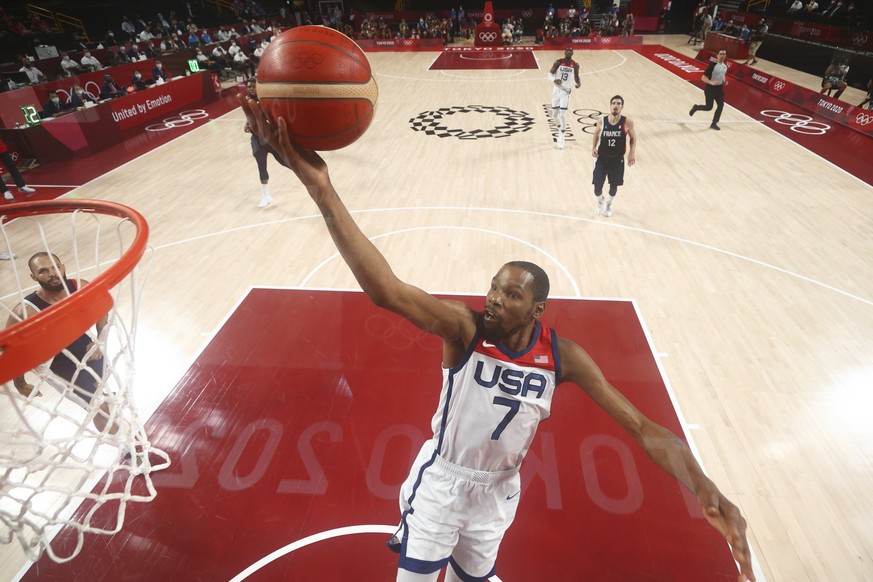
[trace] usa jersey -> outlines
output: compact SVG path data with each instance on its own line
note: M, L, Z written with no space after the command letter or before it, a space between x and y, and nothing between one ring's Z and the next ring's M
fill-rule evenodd
M616 124L609 124L609 116L604 116L600 137L600 142L598 148L598 157L611 158L623 158L626 148L626 137L627 133L625 116L620 116Z
M521 352L513 352L500 343L490 343L477 333L460 362L450 369L443 369L443 384L439 407L432 421L436 451L444 459L466 468L483 471L495 471L517 468L528 451L540 422L549 417L552 398L560 372L557 336L552 329L543 327L537 320L530 344Z
M561 82L561 87L568 93L571 91L575 83L575 61L571 60L569 64L568 64L562 59L555 73L555 79L560 80Z

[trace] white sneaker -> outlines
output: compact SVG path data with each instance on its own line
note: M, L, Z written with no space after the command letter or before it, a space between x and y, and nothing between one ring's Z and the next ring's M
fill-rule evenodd
M258 203L258 208L265 208L270 205L273 201L271 197L267 196L268 197L262 197L259 204Z
M605 209L603 213L603 215L607 217L611 217L612 215L612 199L610 199L606 202L605 207Z
M557 146L558 149L564 149L565 140L564 133L563 131L562 131L558 133Z
M604 200L602 195L596 197L597 199L597 203L595 209L595 214L600 216L603 212L604 208Z
M8 191L4 192L4 196L5 200L9 201L14 202L14 196L7 190Z
M26 186L19 188L19 191L26 193L33 193L37 191L33 188Z

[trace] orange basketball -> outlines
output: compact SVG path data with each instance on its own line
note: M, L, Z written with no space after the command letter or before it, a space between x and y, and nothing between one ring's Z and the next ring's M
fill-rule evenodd
M275 119L283 117L287 123L291 140L302 147L317 150L336 150L353 143L367 130L373 118L378 91L367 57L356 43L336 30L321 26L301 26L287 31L273 40L262 55L257 72L257 91L261 106Z

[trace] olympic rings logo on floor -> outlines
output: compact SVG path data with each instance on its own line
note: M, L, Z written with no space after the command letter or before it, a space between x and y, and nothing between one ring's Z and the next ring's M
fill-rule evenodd
M198 109L180 112L178 115L164 119L161 123L147 126L144 130L156 132L168 130L188 126L193 124L195 120L208 118L208 114L203 109Z
M495 41L497 37L497 32L483 32L479 34L479 38L484 42L490 43Z
M593 135L595 132L597 124L604 113L595 109L575 109L572 113L576 116L576 120L582 127L583 132Z
M793 131L805 135L823 135L832 128L829 124L813 121L812 117L807 115L787 112L776 110L763 110L760 114L773 119L777 124L788 126Z
M865 126L873 122L873 115L861 112L856 116L855 121L858 125Z
M444 107L434 111L426 111L409 120L410 126L415 131L441 138L454 138L463 140L494 139L509 137L516 134L529 131L535 123L534 118L524 111L517 111L506 107L496 106L471 105L467 106ZM466 114L483 114L500 118L501 122L489 128L474 129L452 128L448 126L449 118L457 119Z

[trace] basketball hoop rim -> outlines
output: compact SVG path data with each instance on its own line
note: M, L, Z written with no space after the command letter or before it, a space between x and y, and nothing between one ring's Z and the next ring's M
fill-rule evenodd
M149 232L148 223L140 213L122 204L99 200L65 200L36 201L4 205L0 210L0 223L5 224L17 218L64 213L83 212L114 216L130 221L136 227L136 234L130 245L114 263L83 287L63 300L7 328L0 330L0 384L6 383L45 362L65 348L110 311L113 301L109 291L130 274L143 256L147 247Z

